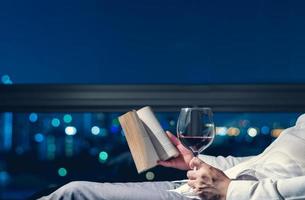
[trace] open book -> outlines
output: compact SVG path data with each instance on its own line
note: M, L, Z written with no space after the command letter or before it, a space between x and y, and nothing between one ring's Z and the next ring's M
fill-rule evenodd
M140 173L156 166L158 160L167 160L171 158L179 155L179 153L175 146L173 145L162 128L150 107L146 106L137 111L133 110L119 117L119 121L123 129L129 147L137 169L138 173Z

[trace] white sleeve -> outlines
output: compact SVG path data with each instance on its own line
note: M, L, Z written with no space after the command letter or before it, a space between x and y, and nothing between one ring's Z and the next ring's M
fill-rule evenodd
M267 200L272 199L277 200L284 199L291 200L293 199L298 200L305 199L305 176L298 177L293 178L276 180L266 179L259 181L254 181L236 180L232 180L228 188L226 200Z
M198 157L203 161L210 165L223 171L233 167L238 164L247 160L253 157L254 156L242 157L237 157L227 156L229 157L217 156L218 157L205 155L200 154Z

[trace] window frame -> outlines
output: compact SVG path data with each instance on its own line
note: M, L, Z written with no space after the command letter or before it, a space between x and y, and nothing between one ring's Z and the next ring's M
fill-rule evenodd
M305 84L235 84L191 85L128 85L101 85L69 84L17 84L13 85L0 85L0 111L3 112L99 112L119 112L138 108L146 105L150 105L157 111L178 111L181 107L190 106L205 106L212 107L215 112L300 112L305 111Z

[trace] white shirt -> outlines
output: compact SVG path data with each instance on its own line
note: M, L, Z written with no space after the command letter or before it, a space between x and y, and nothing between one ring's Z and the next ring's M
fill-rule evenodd
M221 156L216 157L201 155L198 157L205 162L224 171L227 176L232 179L227 192L227 200L269 200L292 199L301 199L305 200L305 113L298 118L295 126L284 130L278 138L262 153L256 156L241 158L235 158L231 156L225 158Z

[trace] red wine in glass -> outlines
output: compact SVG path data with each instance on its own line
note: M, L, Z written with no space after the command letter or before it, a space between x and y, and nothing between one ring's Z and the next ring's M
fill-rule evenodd
M213 141L215 135L215 131L213 119L213 114L211 108L191 107L193 108L182 108L180 112L177 124L177 134L179 139L184 146L189 149L193 152L194 156L196 156L209 146Z
M186 136L179 134L179 139L183 145L187 147L193 151L191 152L201 152L201 149L205 149L207 147L211 144L213 140L213 136Z

